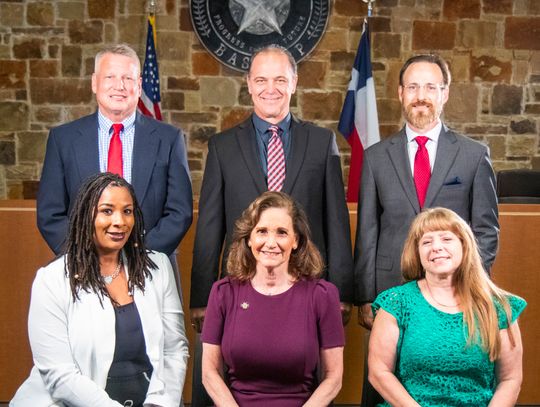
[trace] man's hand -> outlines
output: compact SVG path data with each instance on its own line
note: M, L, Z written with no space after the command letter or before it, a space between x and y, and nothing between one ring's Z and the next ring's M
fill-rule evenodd
M358 323L365 328L369 330L371 330L373 325L373 320L374 318L371 306L373 304L371 303L365 303L358 308Z
M347 325L350 319L352 307L352 304L348 303L340 302L340 307L342 318L343 327Z
M207 307L204 307L200 308L194 308L190 309L190 314L191 324L193 328L196 332L200 334L202 331L205 316L206 308Z

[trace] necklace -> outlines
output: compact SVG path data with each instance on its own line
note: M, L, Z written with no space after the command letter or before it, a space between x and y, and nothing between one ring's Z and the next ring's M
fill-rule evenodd
M459 307L460 305L460 303L458 302L454 305L450 305L444 304L438 301L434 296L431 290L428 282L426 277L426 279L424 279L425 283L431 298L435 301L435 303L442 307L451 308Z
M120 273L122 265L122 261L120 256L115 270L113 274L109 275L101 275L102 278L106 285L110 285L113 281Z

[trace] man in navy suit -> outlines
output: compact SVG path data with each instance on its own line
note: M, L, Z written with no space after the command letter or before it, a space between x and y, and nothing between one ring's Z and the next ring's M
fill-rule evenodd
M478 243L485 269L489 270L494 261L497 250L499 229L495 179L487 147L448 128L440 119L444 105L449 98L450 73L446 63L439 55L428 54L413 56L404 64L400 72L398 94L406 124L398 133L372 146L365 151L359 200L355 249L355 271L356 303L359 307L359 323L369 330L374 322L371 304L379 293L402 283L400 261L403 247L410 225L417 214L424 208L441 206L453 210L470 224ZM426 189L418 188L419 151L426 149L426 169L429 173ZM365 382L362 406L371 407L380 401L375 391L367 388Z
M93 114L50 130L37 201L37 221L39 230L49 246L57 254L61 252L66 234L70 209L79 188L88 176L108 170L108 156L113 124L121 123L123 128L120 132L122 176L133 186L144 216L145 230L145 239L148 248L168 254L175 266L174 252L192 222L192 191L183 134L176 128L137 113L136 109L141 90L140 62L136 52L124 43L101 50L95 57L95 71L92 76L92 89L96 96L98 111Z

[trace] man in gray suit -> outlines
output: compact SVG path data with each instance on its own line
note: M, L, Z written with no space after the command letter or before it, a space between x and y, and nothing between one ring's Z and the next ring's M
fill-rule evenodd
M405 239L413 219L423 208L440 206L452 209L470 224L479 244L485 269L489 271L497 251L499 230L495 178L486 146L456 133L445 126L440 119L443 108L449 97L450 74L447 63L438 55L418 55L410 58L401 69L398 94L406 124L400 132L376 144L365 151L359 200L355 249L355 302L359 307L359 323L369 330L374 322L370 304L380 292L401 283L400 259ZM363 406L375 405L364 396L369 396L364 385ZM422 153L425 158L427 174L422 174Z
M296 88L297 79L296 64L289 52L278 46L270 46L254 53L246 80L255 110L246 121L211 138L208 144L208 152L200 199L191 278L191 318L194 328L200 332L211 287L219 276L219 266L222 250L226 256L235 221L254 199L269 189L267 152L273 134L269 127L277 126L285 158L285 178L281 190L290 195L301 204L307 215L314 241L326 262L325 278L337 286L340 293L344 322L348 319L353 298L353 281L349 218L344 192L339 155L334 134L330 131L300 120L290 114L290 99ZM197 407L205 404L196 399L194 386L193 405Z

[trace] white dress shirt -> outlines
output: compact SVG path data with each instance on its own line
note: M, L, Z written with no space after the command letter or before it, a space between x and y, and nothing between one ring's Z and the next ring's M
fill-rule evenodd
M405 129L407 137L407 145L409 161L411 170L411 174L415 175L414 174L414 162L416 153L418 149L418 144L415 140L416 136L425 136L429 138L428 142L426 144L426 148L428 152L430 163L431 170L433 171L434 162L435 162L438 139L442 128L442 124L440 120L439 120L436 126L432 129L426 132L418 133L411 129L407 122Z

